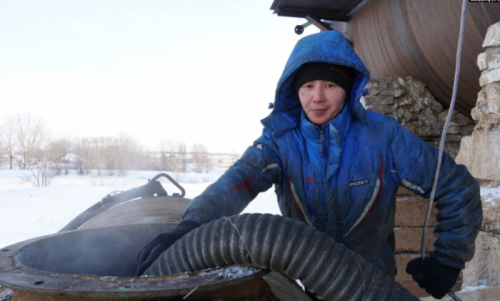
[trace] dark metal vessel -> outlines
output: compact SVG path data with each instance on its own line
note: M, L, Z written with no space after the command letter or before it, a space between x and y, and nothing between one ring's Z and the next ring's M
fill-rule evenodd
M13 300L149 300L180 300L196 288L188 300L220 299L225 300L258 300L262 298L278 301L270 291L269 287L261 278L269 272L252 269L245 276L228 274L224 269L219 269L179 275L156 277L134 277L137 252L156 234L173 227L176 223L150 224L140 224L120 225L64 232L22 242L0 250L0 285L13 290ZM217 278L220 273L228 277Z
M120 300L124 301L141 300L182 300L187 296L192 300L286 300L300 296L308 300L298 285L280 274L249 267L238 267L220 268L192 273L157 277L135 277L137 254L156 235L176 226L180 220L180 213L191 200L178 196L166 196L166 192L161 196L155 196L140 198L130 201L123 199L104 202L108 196L75 218L69 225L81 224L78 228L28 240L0 249L0 300L27 301L90 300ZM115 205L102 211L95 210L111 202ZM151 184L151 180L147 185L127 192L142 192L141 188Z

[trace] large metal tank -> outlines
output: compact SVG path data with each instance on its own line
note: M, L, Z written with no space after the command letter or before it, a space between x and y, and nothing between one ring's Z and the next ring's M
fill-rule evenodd
M393 76L412 76L423 81L439 102L446 106L450 103L452 93L462 0L364 0L352 13L352 18L348 23L348 36L353 43L355 50L365 63L370 71L373 78ZM476 64L477 56L483 51L482 44L488 27L500 20L500 5L496 3L478 3L470 2L468 7L462 54L461 70L456 110L470 116L470 111L475 105L480 88L479 83L480 72Z

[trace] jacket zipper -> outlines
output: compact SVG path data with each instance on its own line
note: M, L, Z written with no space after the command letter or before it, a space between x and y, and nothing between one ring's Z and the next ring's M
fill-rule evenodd
M328 235L328 213L325 207L327 191L328 191L327 186L325 182L325 177L327 169L327 162L328 158L325 156L324 147L324 143L325 139L324 135L323 126L320 126L320 154L322 158L323 164L322 180L323 184L323 202L321 202L321 211L323 215L323 220L320 222L323 223L325 228L324 230Z
M324 133L322 128L321 127L320 136L320 142L321 140L320 147L320 154L324 155L323 154L323 150L324 138Z

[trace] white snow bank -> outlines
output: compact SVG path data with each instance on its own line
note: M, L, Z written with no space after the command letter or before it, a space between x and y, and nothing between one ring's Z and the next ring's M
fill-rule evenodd
M487 285L481 285L479 286L468 286L464 288L461 289L460 292L461 293L473 291L485 289L489 288L488 287Z
M483 199L485 203L490 203L494 206L498 206L497 205L495 200L499 201L500 199L500 187L493 187L489 185L485 187L481 187L481 196Z
M27 239L57 232L79 214L100 200L109 193L116 190L126 190L146 184L148 180L157 175L160 171L130 171L124 176L99 176L95 175L79 176L73 171L66 175L55 177L49 187L36 188L22 180L23 171L15 170L0 170L0 248ZM219 178L227 170L223 168L217 168L209 173L167 173L186 189L186 198L191 199L203 192L205 188ZM263 213L280 214L273 188L266 192L262 193L245 209L243 213ZM500 187L487 186L481 188L481 196L487 202L497 207L496 200L500 200ZM179 192L176 187L163 177L161 182L169 194Z
M74 172L53 178L52 183L47 187L36 188L22 180L23 171L13 170L0 170L0 248L28 239L57 232L79 214L100 200L109 193L113 191L128 190L135 187L141 186L160 172L156 171L130 171L124 176L98 176L94 175L80 176ZM167 173L182 185L186 192L186 198L191 199L202 193L205 188L216 180L224 173L226 169L217 168L209 173ZM273 188L266 192L262 193L245 209L244 213L265 213L280 214ZM160 182L170 195L179 192L177 188L165 178L161 178Z

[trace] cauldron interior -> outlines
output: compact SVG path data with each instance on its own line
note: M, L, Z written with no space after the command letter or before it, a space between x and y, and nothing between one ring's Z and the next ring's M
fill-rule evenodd
M177 223L164 224L140 224L113 226L65 232L53 235L37 240L23 248L16 254L15 258L17 262L29 268L48 272L68 274L84 274L102 276L132 277L135 273L138 252L157 234L174 227Z

